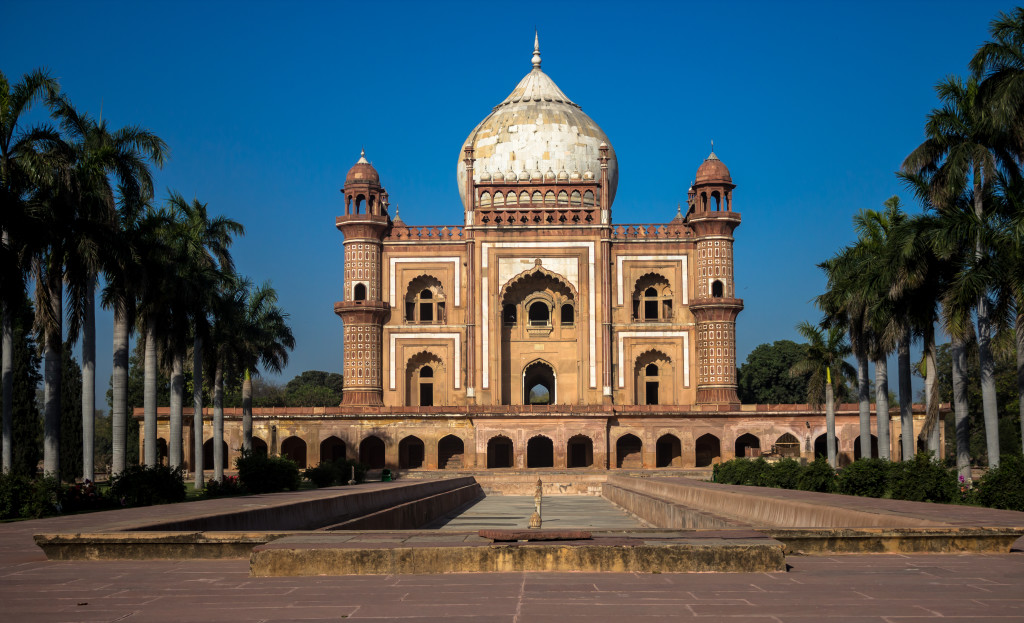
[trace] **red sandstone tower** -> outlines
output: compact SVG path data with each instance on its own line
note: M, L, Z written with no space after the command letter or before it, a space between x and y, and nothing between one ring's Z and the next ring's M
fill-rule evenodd
M689 197L691 211L688 221L696 237L696 274L695 297L689 306L696 320L697 404L737 404L735 321L738 314L743 308L742 300L735 298L735 287L733 275L733 232L740 223L741 215L732 210L732 191L735 187L727 168L713 151L698 169Z
M347 174L344 187L344 216L336 217L336 226L344 234L344 301L334 303L334 310L341 318L344 325L344 386L342 405L382 405L382 344L383 326L388 307L382 300L381 281L382 239L390 223L387 194L380 184L378 173L361 152L360 158Z

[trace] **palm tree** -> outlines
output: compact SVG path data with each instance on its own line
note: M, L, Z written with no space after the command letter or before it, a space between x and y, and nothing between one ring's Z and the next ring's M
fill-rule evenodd
M179 193L172 193L169 202L173 209L181 215L180 231L184 254L181 270L191 287L185 289L186 301L193 327L193 397L194 413L193 417L195 480L196 489L203 489L203 421L202 417L203 399L202 395L203 377L203 342L209 331L210 294L224 275L234 274L234 264L229 249L234 235L244 235L244 228L240 223L222 216L210 219L206 205L195 199L189 204Z
M132 126L110 131L106 122L77 111L65 97L55 99L54 116L59 122L73 159L71 171L73 178L70 200L77 203L76 215L78 220L65 274L70 304L68 335L72 341L81 333L83 337L83 395L82 399L84 478L94 479L93 457L95 400L95 288L98 272L104 267L108 286L104 293L105 305L114 309L114 351L112 425L113 436L112 465L114 475L125 468L129 331L135 303L130 274L137 269L137 253L130 238L152 192L151 163L162 166L167 149L165 143L150 131ZM118 193L114 192L110 177L116 178Z
M214 480L222 482L226 458L223 451L224 426L223 403L225 374L231 374L239 356L239 342L237 338L244 316L246 302L252 283L246 279L233 274L226 276L212 299L211 312L213 320L210 335L211 340L208 350L212 360L213 384L213 456Z
M820 408L823 397L826 407L827 451L829 464L835 469L837 465L837 455L835 425L835 406L834 401L835 385L855 376L856 370L844 359L852 354L852 349L846 340L843 329L838 326L822 328L805 321L796 326L797 332L809 343L805 359L796 363L790 370L791 375L798 376L809 375L808 388L808 403L814 408Z
M0 71L0 230L2 238L0 249L0 314L2 318L2 388L3 396L2 419L2 472L9 473L12 465L13 381L13 332L9 309L13 309L24 292L26 261L18 249L25 234L32 230L27 221L25 196L30 185L36 145L41 142L56 142L59 138L52 129L39 127L24 131L20 128L19 119L36 101L54 96L59 89L57 82L43 70L34 70L12 86Z
M294 349L295 341L291 330L286 323L288 315L277 305L277 293L268 281L251 291L246 302L244 315L236 339L240 360L239 364L243 371L242 397L243 419L243 450L252 451L252 375L258 375L260 367L279 374L288 361L288 350Z
M1012 151L1013 145L1006 135L993 130L991 112L978 97L978 81L972 77L966 81L950 76L935 87L944 107L930 112L926 125L926 140L907 157L902 166L904 174L917 175L928 182L930 204L937 206L953 205L968 188L972 189L974 215L987 227L992 211L986 208L985 197L989 195L1000 167L1019 175ZM990 344L993 330L988 289L979 293L976 305L978 342L984 417L990 467L997 467L999 459L998 418L993 358ZM983 236L976 239L975 254L980 258L989 252L983 245Z

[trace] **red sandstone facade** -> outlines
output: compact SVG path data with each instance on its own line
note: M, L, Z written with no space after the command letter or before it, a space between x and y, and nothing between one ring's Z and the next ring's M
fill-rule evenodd
M736 321L744 301L737 299L733 260L734 233L742 218L733 205L734 184L727 166L712 152L697 168L685 209L665 224L616 224L611 216L619 166L607 135L540 70L539 48L535 45L532 71L469 135L459 155L458 171L463 217L460 224L411 226L390 213L388 196L374 167L362 155L345 178L342 213L335 221L344 238L344 288L334 309L344 326L344 399L338 408L255 410L255 442L309 465L347 454L375 467L442 469L539 467L617 469L706 467L715 462L774 447L792 456L813 458L825 435L823 414L803 406L740 405L736 393ZM839 415L840 458L854 458L857 414L854 407ZM231 457L242 442L229 409L225 436Z

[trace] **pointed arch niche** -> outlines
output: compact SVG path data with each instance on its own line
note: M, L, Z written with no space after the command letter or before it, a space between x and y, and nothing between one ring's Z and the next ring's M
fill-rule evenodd
M446 384L443 380L447 378L445 366L441 358L431 351L421 351L410 357L406 365L405 383L406 387L406 398L405 405L410 406L431 406L447 404Z
M677 404L675 389L673 363L670 357L662 351L656 349L652 349L644 352L636 358L634 369L634 384L635 405Z

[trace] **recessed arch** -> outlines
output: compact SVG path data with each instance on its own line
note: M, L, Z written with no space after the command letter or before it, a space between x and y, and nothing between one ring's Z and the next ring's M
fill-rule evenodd
M711 433L707 433L697 438L695 442L695 447L696 467L707 467L713 464L721 462L721 443L719 438Z
M550 468L554 467L554 448L552 440L548 437L543 435L537 435L528 440L527 444L526 463L526 468Z
M828 458L828 454L827 433L823 433L816 438L813 445L815 458ZM838 449L840 445L840 440L837 434L835 439L836 449L836 455L838 459L839 454Z
M336 436L331 436L320 442L320 459L321 463L347 459L347 450L345 442Z
M425 447L423 441L415 436L411 435L402 439L399 444L399 465L400 469L417 469L423 467L425 455Z
M787 432L780 436L774 444L776 453L784 457L791 458L799 458L801 453L800 450L800 442L796 436Z
M281 455L290 459L296 463L300 469L304 469L308 467L307 460L307 445L305 441L297 436L290 436L282 441L281 446Z
M436 276L424 274L411 279L407 285L405 299L405 320L410 323L417 324L443 324L446 320L446 295L441 282Z
M462 439L454 435L445 435L438 443L438 469L460 469L464 467L464 451L465 445Z
M549 291L568 300L575 300L577 296L576 287L564 277L541 266L534 266L512 277L504 284L499 293L499 299L509 303L525 299L529 294L540 291Z
M736 439L735 446L735 456L739 457L756 456L760 454L760 441L758 437L750 433L745 433Z
M682 450L680 438L672 434L663 434L656 442L656 468L682 467Z
M672 381L674 377L672 359L665 353L657 349L651 349L642 353L636 358L634 368L635 390L635 404L644 405L672 404L675 396Z
M871 437L871 454L870 458L879 458L878 440L876 436L872 434ZM854 443L854 460L858 460L863 456L861 448L860 436L858 435Z
M525 367L523 373L524 404L533 404L537 405L556 404L557 396L557 379L553 366L544 360L535 360Z
M252 442L252 452L255 454L261 454L267 457L268 453L268 444L262 439L253 435Z
M205 469L214 469L214 441L212 437L203 444L203 464ZM225 463L221 468L228 468L228 446L226 442L222 441L222 454Z
M567 468L585 468L593 466L593 442L590 437L582 434L578 434L571 437L567 442L566 465Z
M365 301L367 298L366 285L362 283L356 283L353 288L353 301Z
M359 452L360 462L372 469L382 469L385 465L385 444L383 440L373 434L360 441Z
M444 363L438 355L428 350L424 350L412 355L406 363L406 406L430 406L446 404L447 389L444 380L447 374Z
M487 449L487 468L509 468L514 466L513 455L514 447L511 439L503 435L498 435L488 440Z
M638 278L634 285L632 298L633 310L633 320L641 322L667 322L673 319L673 294L670 282L664 275L655 272L645 274Z
M635 435L627 433L619 437L616 442L616 467L626 469L641 469L643 466L642 454L643 444L640 438Z

